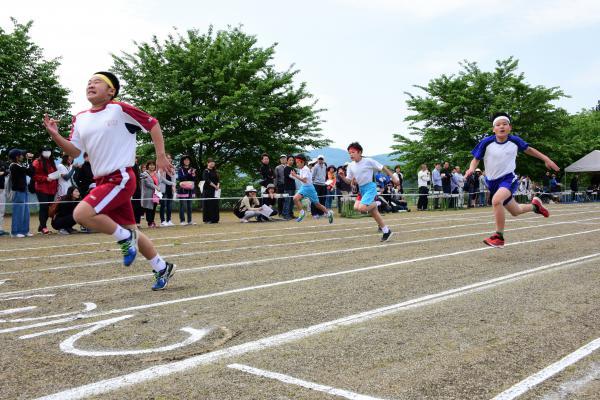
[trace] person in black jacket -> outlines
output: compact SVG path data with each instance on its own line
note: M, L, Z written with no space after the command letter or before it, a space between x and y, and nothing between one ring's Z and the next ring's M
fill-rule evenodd
M269 155L265 153L261 155L261 164L260 171L261 179L260 183L261 187L261 196L265 192L268 184L274 183L274 173L273 169L269 166Z
M213 159L209 158L207 161L207 167L203 172L202 179L204 182L202 196L205 200L203 202L203 222L209 224L219 223L219 199L215 197L216 191L220 190L220 182L219 175L216 169L216 164Z
M83 198L89 192L90 186L94 181L94 178L89 160L88 154L84 152L84 162L77 170L74 175L74 180Z
M28 165L29 161L33 158L33 154L27 153L23 150L17 149L12 149L9 153L9 157L11 161L9 168L11 188L13 193L12 204L12 216L11 237L21 238L33 236L29 231L30 217L27 176L31 179L34 173L33 169ZM28 159L27 163L23 164L24 157Z
M78 187L72 186L67 190L67 194L60 200L55 214L52 219L51 224L54 229L59 231L60 234L71 234L77 231L73 227L77 224L73 217L73 212L75 208L79 203L81 197Z

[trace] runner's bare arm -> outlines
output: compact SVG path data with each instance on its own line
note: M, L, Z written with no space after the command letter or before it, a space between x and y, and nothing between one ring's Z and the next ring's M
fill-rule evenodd
M524 152L524 153L544 161L546 167L555 171L559 171L560 169L549 157L532 147L528 147Z
M50 135L53 141L66 153L72 157L76 158L80 155L81 151L67 139L59 134L58 128L57 121L51 118L45 113L43 121L44 126Z
M468 169L466 170L464 175L464 179L466 179L472 174L473 174L478 165L480 160L473 158Z
M155 123L157 124L150 130L150 134L155 147L156 157L156 165L158 170L173 175L175 171L173 165L167 160L164 144L164 140L161 129L159 123Z
M395 177L392 171L385 166L383 166L382 171L392 178L392 183L393 181L394 185L398 185L400 182L399 183L399 178Z

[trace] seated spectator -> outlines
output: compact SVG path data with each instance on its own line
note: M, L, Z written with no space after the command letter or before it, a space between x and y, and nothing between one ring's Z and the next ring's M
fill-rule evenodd
M262 197L263 204L268 206L273 209L272 214L268 217L272 217L278 215L278 211L274 209L278 203L278 199L282 197L281 194L276 193L276 186L272 183L267 185L266 190Z
M73 227L77 224L73 217L73 212L81 199L80 193L78 187L72 186L68 188L66 195L62 197L58 204L56 211L51 221L51 226L61 234L71 234L77 231Z
M251 186L246 186L245 196L241 200L239 211L240 212L235 214L240 218L240 222L245 223L249 222L250 218L254 218L259 222L267 219L260 212L261 208L259 199L257 197L257 191Z

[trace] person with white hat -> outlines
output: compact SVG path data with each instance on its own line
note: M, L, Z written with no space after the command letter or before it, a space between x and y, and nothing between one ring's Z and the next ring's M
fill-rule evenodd
M250 185L245 188L245 196L241 199L241 203L239 207L239 212L236 212L236 216L240 218L240 223L247 223L252 218L256 218L257 222L261 220L261 211L260 202L257 196L257 190L252 186Z
M541 199L534 197L530 204L521 205L512 197L518 187L518 179L514 173L516 166L516 158L519 151L543 161L548 169L552 169L556 171L560 169L549 157L535 149L518 136L510 134L512 128L510 115L504 113L495 113L492 124L494 135L488 136L481 140L472 152L474 157L465 175L466 179L473 174L481 160L483 159L486 173L486 183L490 191L496 226L496 232L482 242L489 246L500 248L504 247L505 207L514 217L531 211L549 218L549 212L543 205Z

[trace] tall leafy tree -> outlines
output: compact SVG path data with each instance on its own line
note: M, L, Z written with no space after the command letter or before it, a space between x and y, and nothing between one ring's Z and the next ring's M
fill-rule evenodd
M513 119L513 133L518 134L534 147L548 155L561 166L565 161L561 149L566 140L561 132L569 122L569 117L565 110L552 103L566 95L557 87L533 86L527 83L523 73L518 73L518 60L511 58L497 61L495 71L482 71L475 62L461 63L462 69L455 75L444 75L433 79L425 86L414 85L425 95L415 95L408 93L407 107L414 113L405 119L411 123L408 134L394 134L397 143L393 147L401 162L406 163L406 171L416 171L421 163L431 164L435 161L449 161L453 164L466 166L472 157L470 152L483 137L492 134L490 117L496 112L507 111ZM541 175L545 167L542 162L518 162L518 172L536 177Z
M192 29L184 35L176 34L161 42L155 37L148 43L137 44L137 50L132 54L114 55L114 70L124 82L122 98L135 104L159 119L164 135L167 150L175 154L189 154L201 165L210 157L229 170L235 168L251 174L257 170L259 155L263 152L276 155L298 151L310 147L319 147L329 143L320 133L320 110L303 82L294 86L294 78L299 70L277 71L273 64L275 45L264 49L256 45L257 39L237 28L214 32L211 27L206 34ZM149 143L150 138L139 134L142 143Z
M568 125L564 128L563 133L564 143L561 147L561 151L565 166L570 164L594 150L600 150L600 112L590 108L590 110L585 110L570 116Z
M63 121L62 130L66 129L70 119L69 111L70 105L67 97L69 92L59 84L56 71L60 64L58 59L44 60L41 48L31 41L29 32L33 23L21 24L12 18L13 28L12 32L7 32L0 27L0 150L5 151L11 148L23 148L34 152L39 150L44 144L50 144L50 139L43 129L41 121L45 112Z

